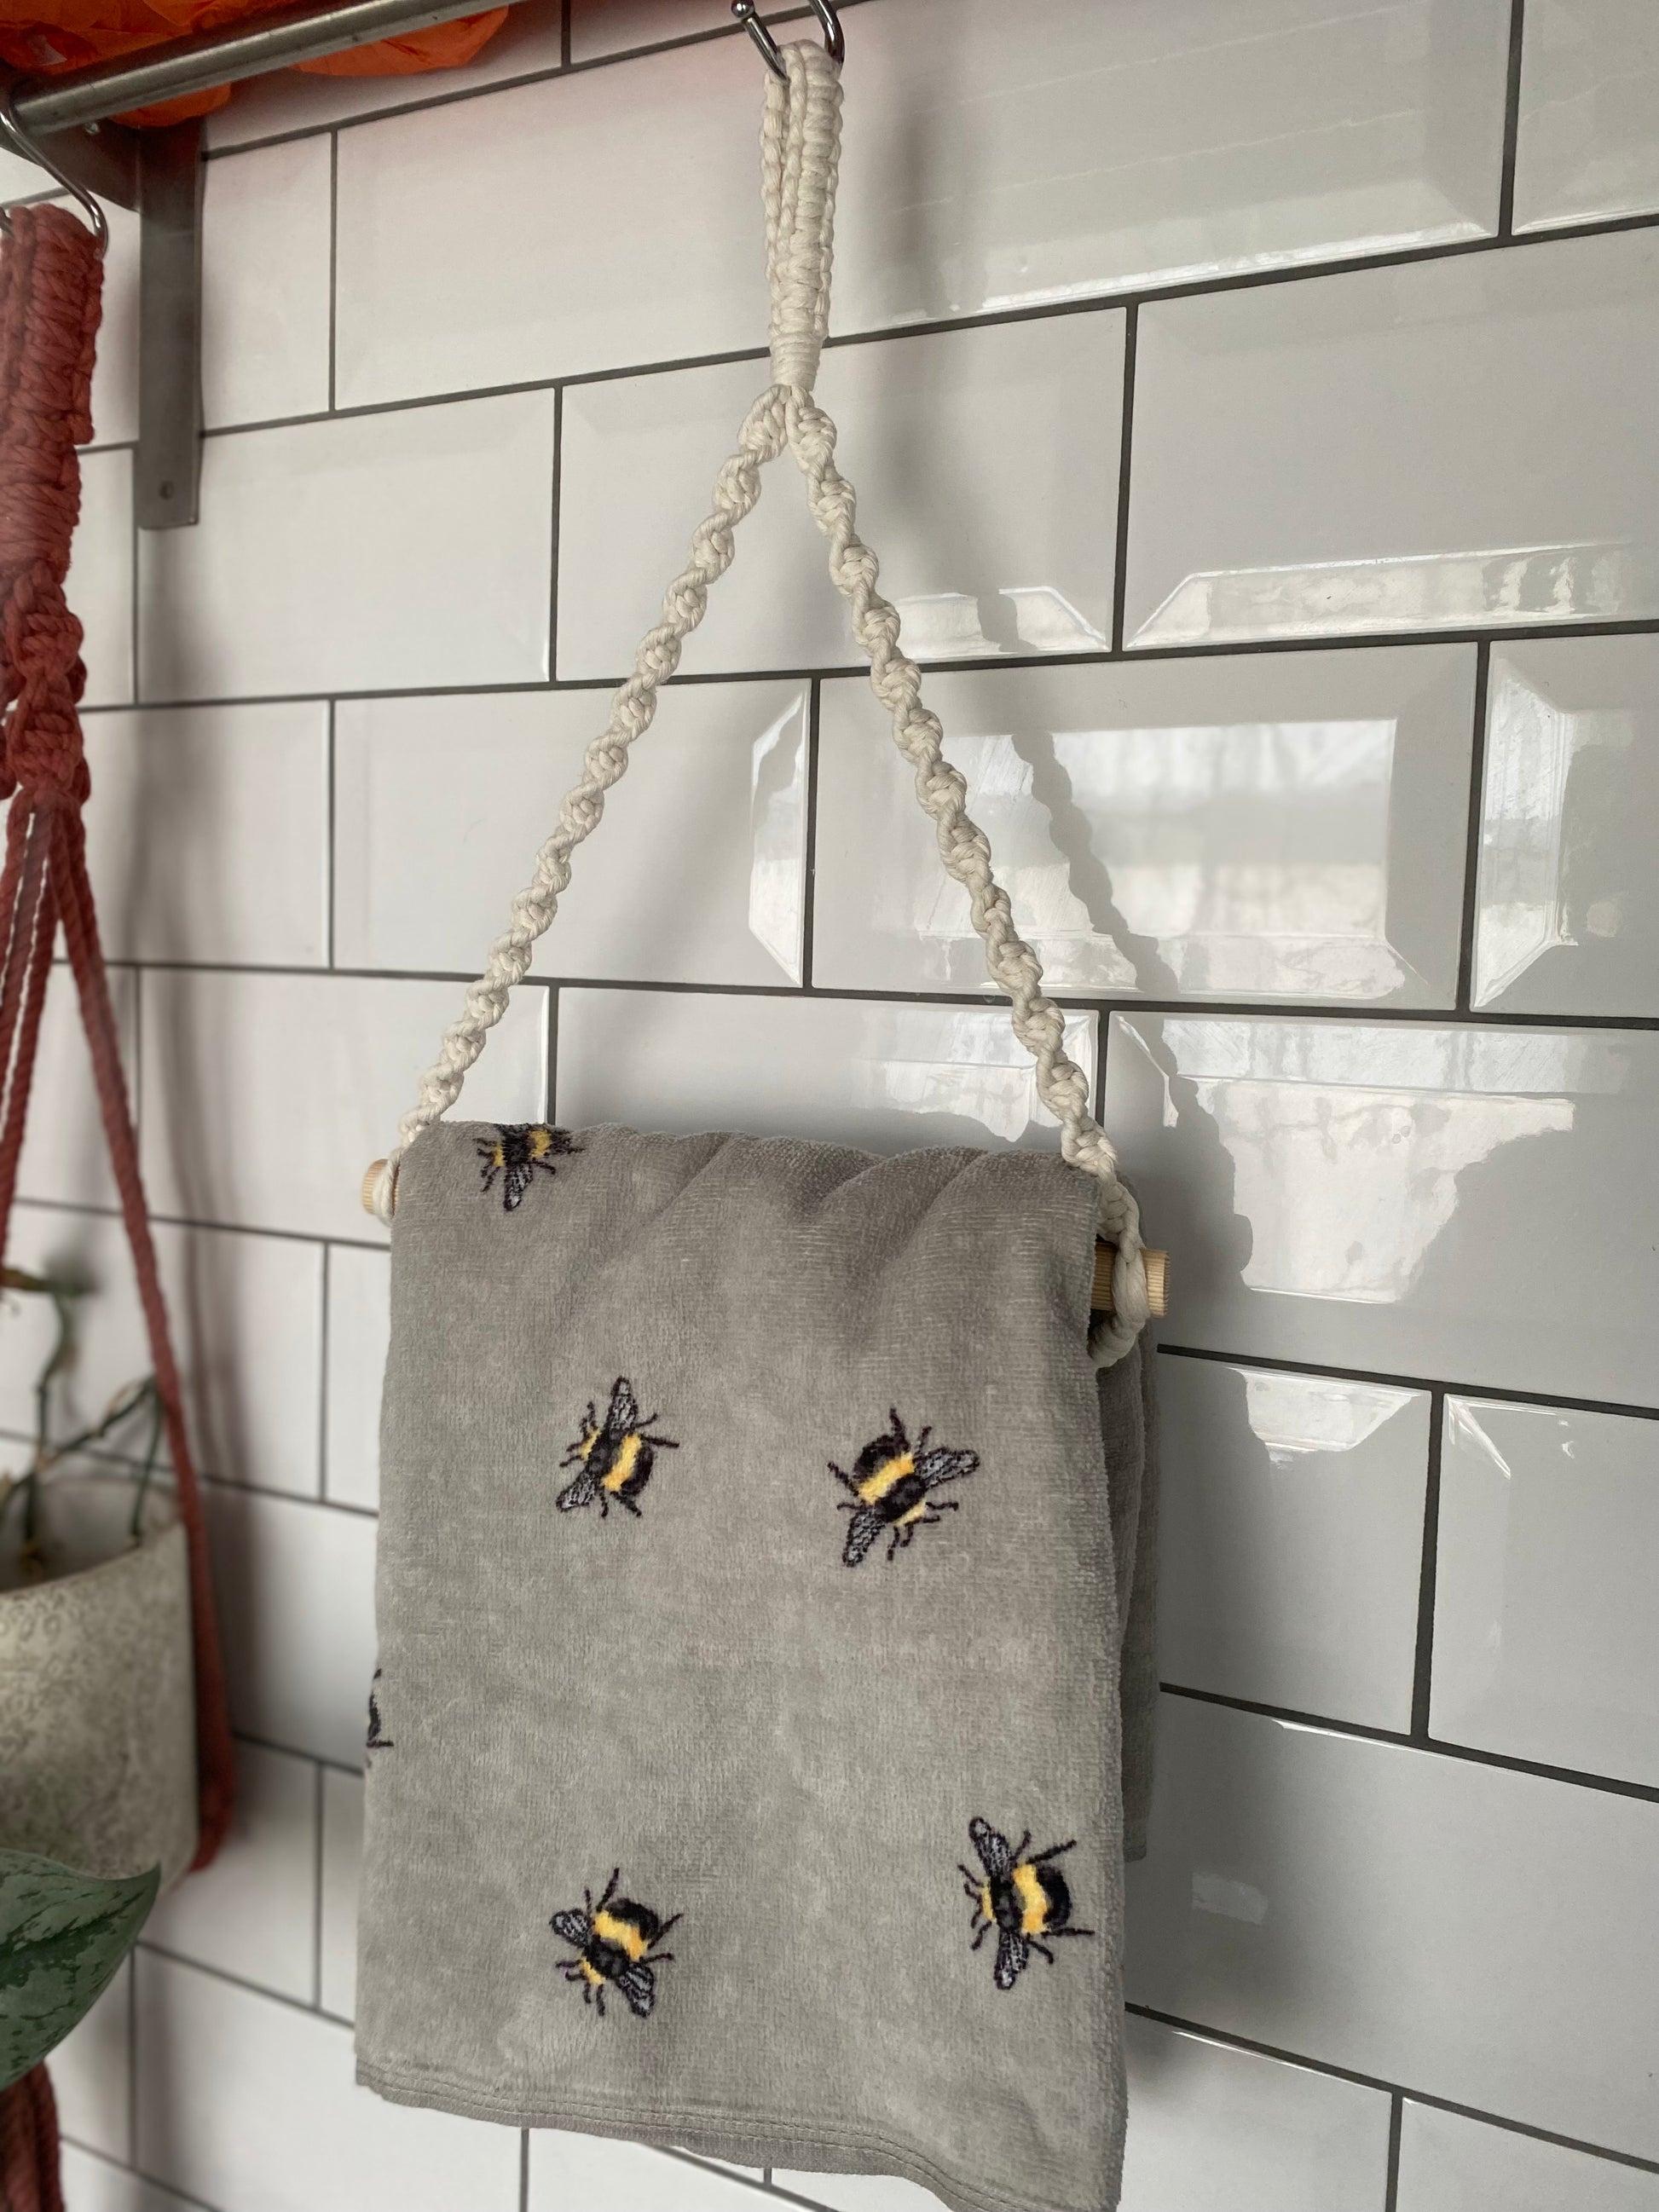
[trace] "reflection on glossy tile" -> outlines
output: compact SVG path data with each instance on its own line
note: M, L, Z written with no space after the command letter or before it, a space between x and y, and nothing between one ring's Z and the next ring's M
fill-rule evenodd
M264 1741L343 1764L361 1759L366 1728L367 1696L375 1662L373 1588L375 1523L370 1516L216 1485L208 1487L208 1513L233 1721L237 1728Z
M288 132L308 131L422 104L448 100L475 88L559 66L561 0L518 0L487 45L465 66L398 76L326 76L311 70L283 70L237 85L229 104L206 118L207 143L216 151Z
M327 1370L325 1495L332 1502L374 1510L379 1502L379 1431L382 1387L390 1332L389 1255L384 1252L334 1244L327 1254Z
M94 793L86 811L89 865L106 956L119 958L300 966L321 964L327 957L327 708L316 703L102 714L87 717L84 737Z
M93 443L108 445L135 441L138 429L138 310L140 222L137 213L106 200L103 204L111 231L105 261L102 313L98 331L92 392Z
M1111 629L1114 513L1120 451L1122 318L1112 314L1066 317L832 349L825 356L817 394L840 428L839 463L860 492L859 529L882 562L882 588L901 611L906 650L919 659L1095 649ZM745 362L573 388L564 397L556 669L561 677L620 675L631 666L639 638L653 623L765 368ZM794 465L786 456L768 474L758 509L742 525L734 567L711 592L708 617L689 641L683 666L689 672L842 665L862 661Z
M1227 1353L1644 1403L1652 1397L1651 1348L1659 1328L1659 1186L1650 1171L1653 1118L1659 1103L1659 1035L1647 1031L1565 1031L1132 1014L1113 1019L1104 1125L1121 1146L1152 1240L1178 1254L1181 1285L1171 1338Z
M318 1773L310 1760L242 1742L237 1746L237 1796L232 1827L211 1867L192 1875L156 1905L143 1930L145 1940L167 1951L305 2003L314 2001Z
M1022 931L1041 956L1049 987L1070 992L1451 1004L1455 987L1474 679L1473 648L1438 647L942 674L926 690ZM827 683L822 695L813 980L851 988L989 989L966 894L944 875L933 827L915 802L915 777L893 744L890 718L861 678Z
M174 1343L184 1371L198 1471L222 1480L314 1497L319 1488L317 1401L321 1382L322 1250L299 1240L156 1224L155 1238Z
M339 141L337 393L343 405L477 388L764 345L768 316L756 143L763 90L754 76L758 60L745 40L725 39L618 68L544 82L354 129ZM696 221L684 221L686 179L696 176ZM490 251L478 251L481 226L488 226ZM750 373L754 391L767 380L757 367Z
M1652 1597L1659 1558L1659 1422L1583 1412L1450 1398L1445 1406L1431 1729L1435 1736L1534 1760L1659 1786L1659 1623Z
M1516 169L1514 219L1519 230L1589 218L1620 216L1659 208L1659 14L1648 0L1529 0L1526 15Z
M210 437L204 447L201 520L194 528L143 533L140 565L140 635L144 697L162 701L357 689L536 681L546 673L554 398L539 392Z
M807 692L799 683L667 689L652 728L635 744L626 777L608 793L595 843L574 858L571 883L533 964L541 974L733 985L799 981L806 816ZM555 826L562 794L580 777L583 750L605 724L606 695L544 693L344 702L337 712L336 957L342 966L475 970L507 920L510 898L531 877L538 848Z
M530 2135L529 2182L526 2212L564 2212L575 2206L604 2208L604 2212L761 2212L764 2202L750 2188L709 2165L696 2164L646 2146L556 2130L538 2130Z
M89 707L126 703L134 697L133 667L131 453L124 449L82 454L82 512L64 588L67 602L85 631L82 653L88 674L82 704Z
M1649 1017L1659 1014L1659 884L1648 832L1659 809L1659 639L1644 635L1522 641L1491 655L1473 1005L1528 1012Z
M1659 2212L1659 2176L1456 2114L1407 2100L1403 2108L1399 2176L1398 2212Z
M1384 2200L1389 2123L1389 2100L1382 2093L1171 2029L1131 2014L1125 2021L1130 2117L1121 2212L1377 2212Z
M1651 2159L1659 2154L1659 2112L1651 2095L1650 2058L1659 2031L1659 1940L1650 1905L1659 1872L1659 1804L1168 1696L1162 1700L1149 1858L1130 1870L1127 1990L1131 2002L1428 2094Z
M556 1098L558 1119L574 1127L612 1121L675 1134L722 1128L758 1134L793 1134L889 1153L928 1146L1011 1142L1052 1147L1055 1125L1037 1098L1032 1064L1001 1010L753 996L720 997L570 988L561 994ZM1073 1014L1066 1020L1066 1050L1087 1073L1094 1067L1094 1016Z
M317 412L329 405L331 142L319 137L268 148L206 165L203 216L202 373L204 420L210 426Z
M1159 1673L1167 1682L1401 1731L1410 1727L1429 1425L1427 1394L1179 1357L1158 1362L1163 1478L1158 1626Z
M112 1205L119 1203L100 1114L76 988L70 969L60 962L50 979L39 1039L27 1132L21 1156L18 1188L21 1197L60 1202ZM107 981L130 1093L136 1073L138 977L131 968L109 969Z
M152 1206L192 1219L368 1242L381 1231L361 1205L362 1174L372 1160L386 1154L464 994L458 984L319 975L147 969L142 1164ZM533 1120L544 1111L547 993L531 984L519 988L466 1085L464 1110L479 1119Z
M1501 0L1383 0L1380 6L1328 8L1316 0L1132 0L1104 9L1058 0L884 0L848 32L846 145L837 212L836 328L863 329L1475 234L1495 227L1508 14Z
M1135 645L1164 645L1650 616L1659 612L1659 391L1644 368L1659 347L1659 241L1643 231L1153 303L1139 317L1125 638Z
M355 2085L349 2029L153 1954L141 1954L137 1980L137 2164L209 2204L247 2206L261 2212L510 2212L518 2203L518 2133L432 2112L396 2107Z
M363 1785L362 1776L328 1768L322 1771L323 1810L320 1914L320 2004L322 2010L348 2021L355 2017L358 1898L362 1850Z

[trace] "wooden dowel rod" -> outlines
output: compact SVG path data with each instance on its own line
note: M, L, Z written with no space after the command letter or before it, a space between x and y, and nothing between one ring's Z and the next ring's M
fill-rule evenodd
M1150 1313L1161 1317L1167 1312L1168 1253L1147 1248L1143 1253L1147 1284ZM1113 1309L1111 1278L1116 1248L1100 1241L1096 1247L1091 1309L1097 1313L1110 1314ZM367 1170L362 1185L362 1201L365 1211L373 1212L374 1187L386 1163L376 1159Z

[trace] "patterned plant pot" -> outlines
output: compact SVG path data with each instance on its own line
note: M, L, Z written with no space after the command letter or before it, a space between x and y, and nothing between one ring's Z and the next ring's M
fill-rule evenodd
M0 1844L101 1875L133 1875L159 1864L165 1887L189 1866L197 1844L196 1758L190 1600L185 1533L164 1491L151 1491L140 1541L130 1539L135 1485L127 1478L65 1474L46 1480L40 1501L39 1534L50 1578L25 1582L20 1563L21 1516L15 1505L0 1525Z

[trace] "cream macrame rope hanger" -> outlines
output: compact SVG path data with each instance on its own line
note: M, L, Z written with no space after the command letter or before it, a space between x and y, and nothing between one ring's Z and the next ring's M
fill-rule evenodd
M1035 1059L1037 1093L1060 1124L1063 1157L1098 1180L1101 1237L1110 1249L1109 1284L1099 1279L1096 1354L1114 1359L1130 1347L1162 1292L1163 1255L1143 1252L1136 1201L1119 1176L1116 1153L1090 1110L1086 1078L1064 1050L1062 1013L1042 989L1041 963L1015 927L1008 899L994 877L988 840L966 812L964 779L943 756L941 724L921 702L920 671L899 647L900 616L878 589L878 562L856 533L854 491L835 465L836 426L812 396L828 318L842 100L838 28L826 0L812 0L833 46L763 44L772 62L763 131L763 183L769 289L771 380L752 405L714 487L711 512L693 534L687 564L665 592L660 621L641 641L631 674L614 695L606 728L586 747L581 778L568 793L528 884L512 902L511 917L400 1124L397 1146L365 1178L365 1205L385 1223L393 1216L398 1163L415 1138L453 1105L569 883L571 854L599 823L605 793L626 771L631 746L653 722L660 685L676 672L685 639L704 617L710 587L732 562L736 527L758 501L762 469L788 447L805 477L810 507L829 544L830 574L850 607L855 635L870 658L872 687L891 714L895 741L915 770L918 799L934 823L945 868L967 891L991 979L1010 1000L1013 1030Z

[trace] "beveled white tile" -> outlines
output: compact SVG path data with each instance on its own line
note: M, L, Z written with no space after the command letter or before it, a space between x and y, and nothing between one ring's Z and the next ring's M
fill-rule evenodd
M138 594L143 696L161 702L314 691L536 681L546 674L554 422L553 394L537 392L211 436L204 446L201 520L195 527L143 534Z
M1536 229L1580 220L1637 213L1659 207L1659 16L1647 0L1531 0L1525 20L1515 179L1514 219L1517 230Z
M1659 345L1659 240L1635 231L1155 303L1139 319L1125 640L1143 646L1645 617L1659 610L1659 388L1641 368Z
M1477 234L1496 227L1509 11L1500 0L1385 0L1379 7L1322 6L1318 0L1133 0L1103 9L1060 0L887 0L848 21L846 141L837 208L835 329L851 330L1016 307Z
M1162 1475L1158 1627L1159 1672L1166 1681L1267 1705L1402 1731L1410 1728L1430 1419L1428 1395L1360 1382L1182 1358L1163 1358L1158 1364Z
M1132 2002L1437 2097L1650 2159L1659 2151L1659 2112L1651 2095L1650 2057L1659 2029L1659 1940L1650 1905L1659 1871L1659 1804L1168 1695L1161 1700L1149 1857L1130 1869L1126 1990Z
M208 1515L233 1722L240 1731L273 1744L343 1764L361 1759L367 1723L367 1698L375 1662L373 1588L375 1522L371 1516L215 1484L207 1492Z
M314 703L102 713L87 717L84 737L94 793L86 811L88 858L106 953L114 958L295 966L320 965L327 960L328 727L326 705Z
M102 203L111 231L105 259L101 317L98 331L91 399L94 444L106 445L135 441L138 432L138 319L140 221L137 213L107 200Z
M99 1423L118 1394L150 1372L153 1367L124 1225L118 1216L19 1203L14 1212L6 1255L8 1263L78 1291L72 1310L73 1356L54 1378L50 1433L62 1439ZM56 1343L57 1329L52 1301L44 1295L8 1291L0 1304L0 1429L23 1438L34 1434L33 1387ZM147 1416L141 1414L110 1440L112 1449L143 1454L148 1433ZM0 1447L0 1462L18 1466L22 1455Z
M799 682L668 688L661 695L655 722L634 747L626 776L605 795L604 820L592 844L573 859L573 878L533 963L540 975L728 984L799 982L805 890L808 692ZM342 966L476 970L507 919L511 896L531 878L538 848L555 826L562 794L581 776L584 748L604 728L609 702L603 693L539 693L347 702L337 709L336 768L336 957Z
M374 1242L382 1232L361 1205L361 1177L371 1160L385 1156L447 1026L459 1013L464 993L458 984L341 976L154 969L145 971L143 1170L155 1209L198 1220ZM545 1106L546 993L534 985L520 988L466 1085L464 1111L477 1118L518 1121L538 1118Z
M1130 2105L1121 2212L1380 2212L1385 2196L1389 2122L1389 2099L1377 2091L1127 2015L1124 2026Z
M1581 1411L1452 1398L1446 1402L1441 1480L1431 1729L1437 1737L1544 1763L1659 1786L1659 1621L1651 1600L1659 1559L1659 1422Z
M143 1929L144 1942L307 2004L314 2002L318 1828L317 1769L307 1759L244 1742L236 1747L237 1793L231 1829L210 1867L194 1873L157 1903Z
M379 1439L381 1397L390 1329L389 1255L383 1251L334 1244L327 1253L327 1379L325 1425L325 1494L331 1501L374 1510L379 1504Z
M319 1492L319 1414L322 1369L322 1251L317 1245L295 1240L157 1224L154 1235L175 1349L184 1376L192 1443L200 1472L228 1481L313 1497Z
M363 1837L363 1783L361 1775L346 1773L331 1767L322 1770L322 1837L319 2002L325 2012L349 2021L355 2015L358 1905Z
M62 2132L90 2149L118 2160L130 2155L132 2124L131 2010L132 1961L129 1956L85 2015L49 2056L48 2063Z
M1051 1148L1055 1125L1036 1097L1033 1066L1001 1010L821 1000L572 989L561 993L556 1087L558 1120L574 1127L611 1121L674 1134L724 1128L758 1134L794 1134L888 1153L927 1146L1015 1142ZM1066 1023L1066 1051L1088 1074L1095 1064L1094 1016L1071 1014Z
M946 756L965 775L969 813L985 831L1021 931L1040 955L1049 988L1072 992L1451 1004L1455 994L1474 666L1472 647L1431 647L947 673L929 679L925 696L945 726ZM944 875L933 826L915 801L915 776L893 743L889 716L861 677L830 681L821 693L813 981L852 989L990 989L966 894Z
M355 2085L349 2029L149 1954L139 1960L137 2014L137 2163L146 2171L214 2205L234 2204L240 2212L513 2212L518 2203L518 2133L435 2112L390 2105Z
M331 145L327 137L313 137L210 161L205 168L202 234L202 378L204 420L210 427L314 412L329 406Z
M757 143L763 94L761 63L746 40L725 39L632 64L543 82L353 129L340 138L337 235L337 395L342 405L458 391L765 345L768 314ZM696 221L684 220L689 177L696 177ZM490 251L478 251L481 224L489 228Z
M832 349L824 357L817 395L839 427L838 462L860 494L859 531L882 562L881 588L902 614L905 649L917 659L1097 648L1110 634L1123 345L1121 315L1063 317ZM560 677L619 676L630 668L640 637L658 618L664 588L683 567L691 531L708 512L710 489L767 371L746 362L584 386L566 392L563 413L556 664ZM738 532L734 567L711 591L708 618L686 644L686 672L841 665L863 661L794 464L785 456L767 474L759 506Z
M1659 1014L1659 887L1643 830L1659 809L1659 638L1637 635L1518 641L1491 654L1473 994L1474 1006L1536 1012L1650 1017Z
M82 505L64 591L69 605L85 631L82 655L88 673L82 704L90 707L126 703L134 698L133 632L133 534L131 451L90 451L81 455Z
M1651 1131L1659 1098L1659 1033L1132 1014L1113 1018L1104 1121L1139 1193L1148 1240L1173 1250L1179 1275L1171 1340L1232 1354L1644 1404L1652 1397L1651 1347L1659 1328L1659 1188L1650 1170ZM1571 1238L1552 1237L1551 1223L1571 1222Z
M144 2180L127 2168L65 2141L61 2147L60 2172L66 2212L198 2212L189 2201Z
M76 987L71 970L61 958L49 980L39 1038L27 1129L20 1164L18 1188L21 1197L72 1204L115 1205L118 1199L102 1125ZM107 970L108 988L131 1102L137 1064L138 977L133 969L118 967Z
M895 2176L843 2175L776 2169L773 2176L777 2187L788 2190L833 2212L939 2212L939 2200L931 2192L907 2180Z
M713 2167L641 2145L559 2130L537 2130L531 2135L526 2212L570 2212L574 2207L604 2207L604 2212L763 2212L764 2201L755 2191Z
M1406 2100L1402 2112L1398 2201L1399 2212L1659 2212L1659 2176L1460 2115Z
M463 98L477 88L560 65L560 0L519 0L477 55L467 64L399 76L325 76L312 70L288 69L239 83L228 105L206 118L206 142L216 153L285 133L316 131L420 104Z
M579 63L700 33L733 28L728 0L571 0L571 59ZM783 7L770 5L757 9L763 21L775 23L790 12L787 0ZM776 33L780 40L816 33L791 21L786 31Z
M5 151L0 153L0 200L8 203L57 196L52 191L51 180L36 163L21 155Z

